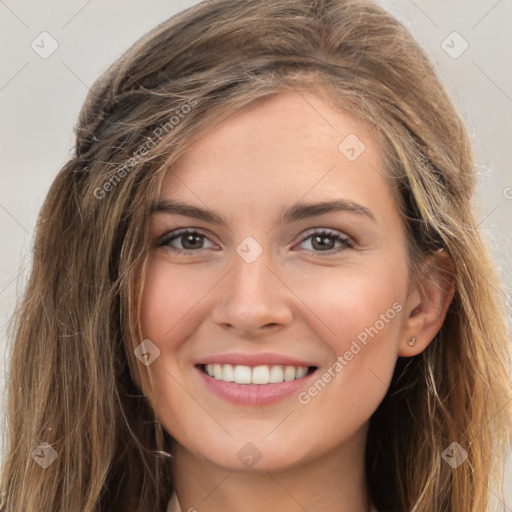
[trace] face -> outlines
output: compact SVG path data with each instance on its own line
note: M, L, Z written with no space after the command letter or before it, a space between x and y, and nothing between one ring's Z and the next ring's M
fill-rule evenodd
M149 366L139 365L143 388L164 427L184 450L193 456L226 469L253 467L262 470L289 468L338 451L365 436L368 421L387 391L404 333L404 314L409 282L404 228L388 184L376 139L360 122L333 109L314 95L281 94L258 101L197 140L167 174L151 228L152 246L143 296L142 333L161 351Z

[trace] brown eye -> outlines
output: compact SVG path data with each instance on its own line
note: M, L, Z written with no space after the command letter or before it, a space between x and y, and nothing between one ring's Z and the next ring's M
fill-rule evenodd
M350 249L354 249L354 244L351 238L339 232L327 230L315 230L307 233L302 239L300 243L301 244L308 242L309 247L306 247L307 250L311 250L315 252L338 252L338 250Z
M184 249L195 249L202 248L204 241L204 237L201 235L189 233L188 234L182 235L179 238Z
M184 254L194 252L203 249L213 247L213 244L207 239L207 235L196 230L190 230L185 228L180 230L166 234L160 241L158 245L168 247L170 250L179 254ZM205 247L205 241L211 244L209 247Z

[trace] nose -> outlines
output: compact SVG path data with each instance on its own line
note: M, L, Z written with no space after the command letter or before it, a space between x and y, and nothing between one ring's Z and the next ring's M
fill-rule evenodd
M225 329L236 331L239 336L256 337L282 328L290 323L292 318L291 302L294 295L273 267L271 268L269 258L265 250L256 260L250 264L236 254L234 258L233 267L223 280L222 286L217 290L218 296L212 311L212 318L215 323Z

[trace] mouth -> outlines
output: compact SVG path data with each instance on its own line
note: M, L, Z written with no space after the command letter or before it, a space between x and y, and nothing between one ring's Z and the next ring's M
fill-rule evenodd
M318 366L308 366L301 362L300 365L286 364L261 364L263 360L253 365L239 364L235 361L226 364L217 358L217 362L206 362L194 365L207 391L226 402L240 406L264 406L292 398L298 394L300 390L306 387L318 372Z
M294 381L301 379L312 373L316 370L315 366L270 365L262 365L254 366L213 363L196 365L202 372L214 380L230 383L246 385L260 385L277 384Z

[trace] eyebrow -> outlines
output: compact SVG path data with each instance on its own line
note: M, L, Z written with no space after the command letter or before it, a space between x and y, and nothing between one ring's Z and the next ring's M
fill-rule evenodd
M375 217L371 210L361 204L345 199L336 199L336 200L314 203L299 203L289 208L282 211L278 221L280 223L287 223L306 218L318 216L329 213L343 211L353 213L367 217L375 222L377 222ZM207 208L202 208L179 201L167 199L160 201L153 205L151 210L151 214L157 213L176 214L191 217L208 222L219 224L227 227L228 223L225 217Z

